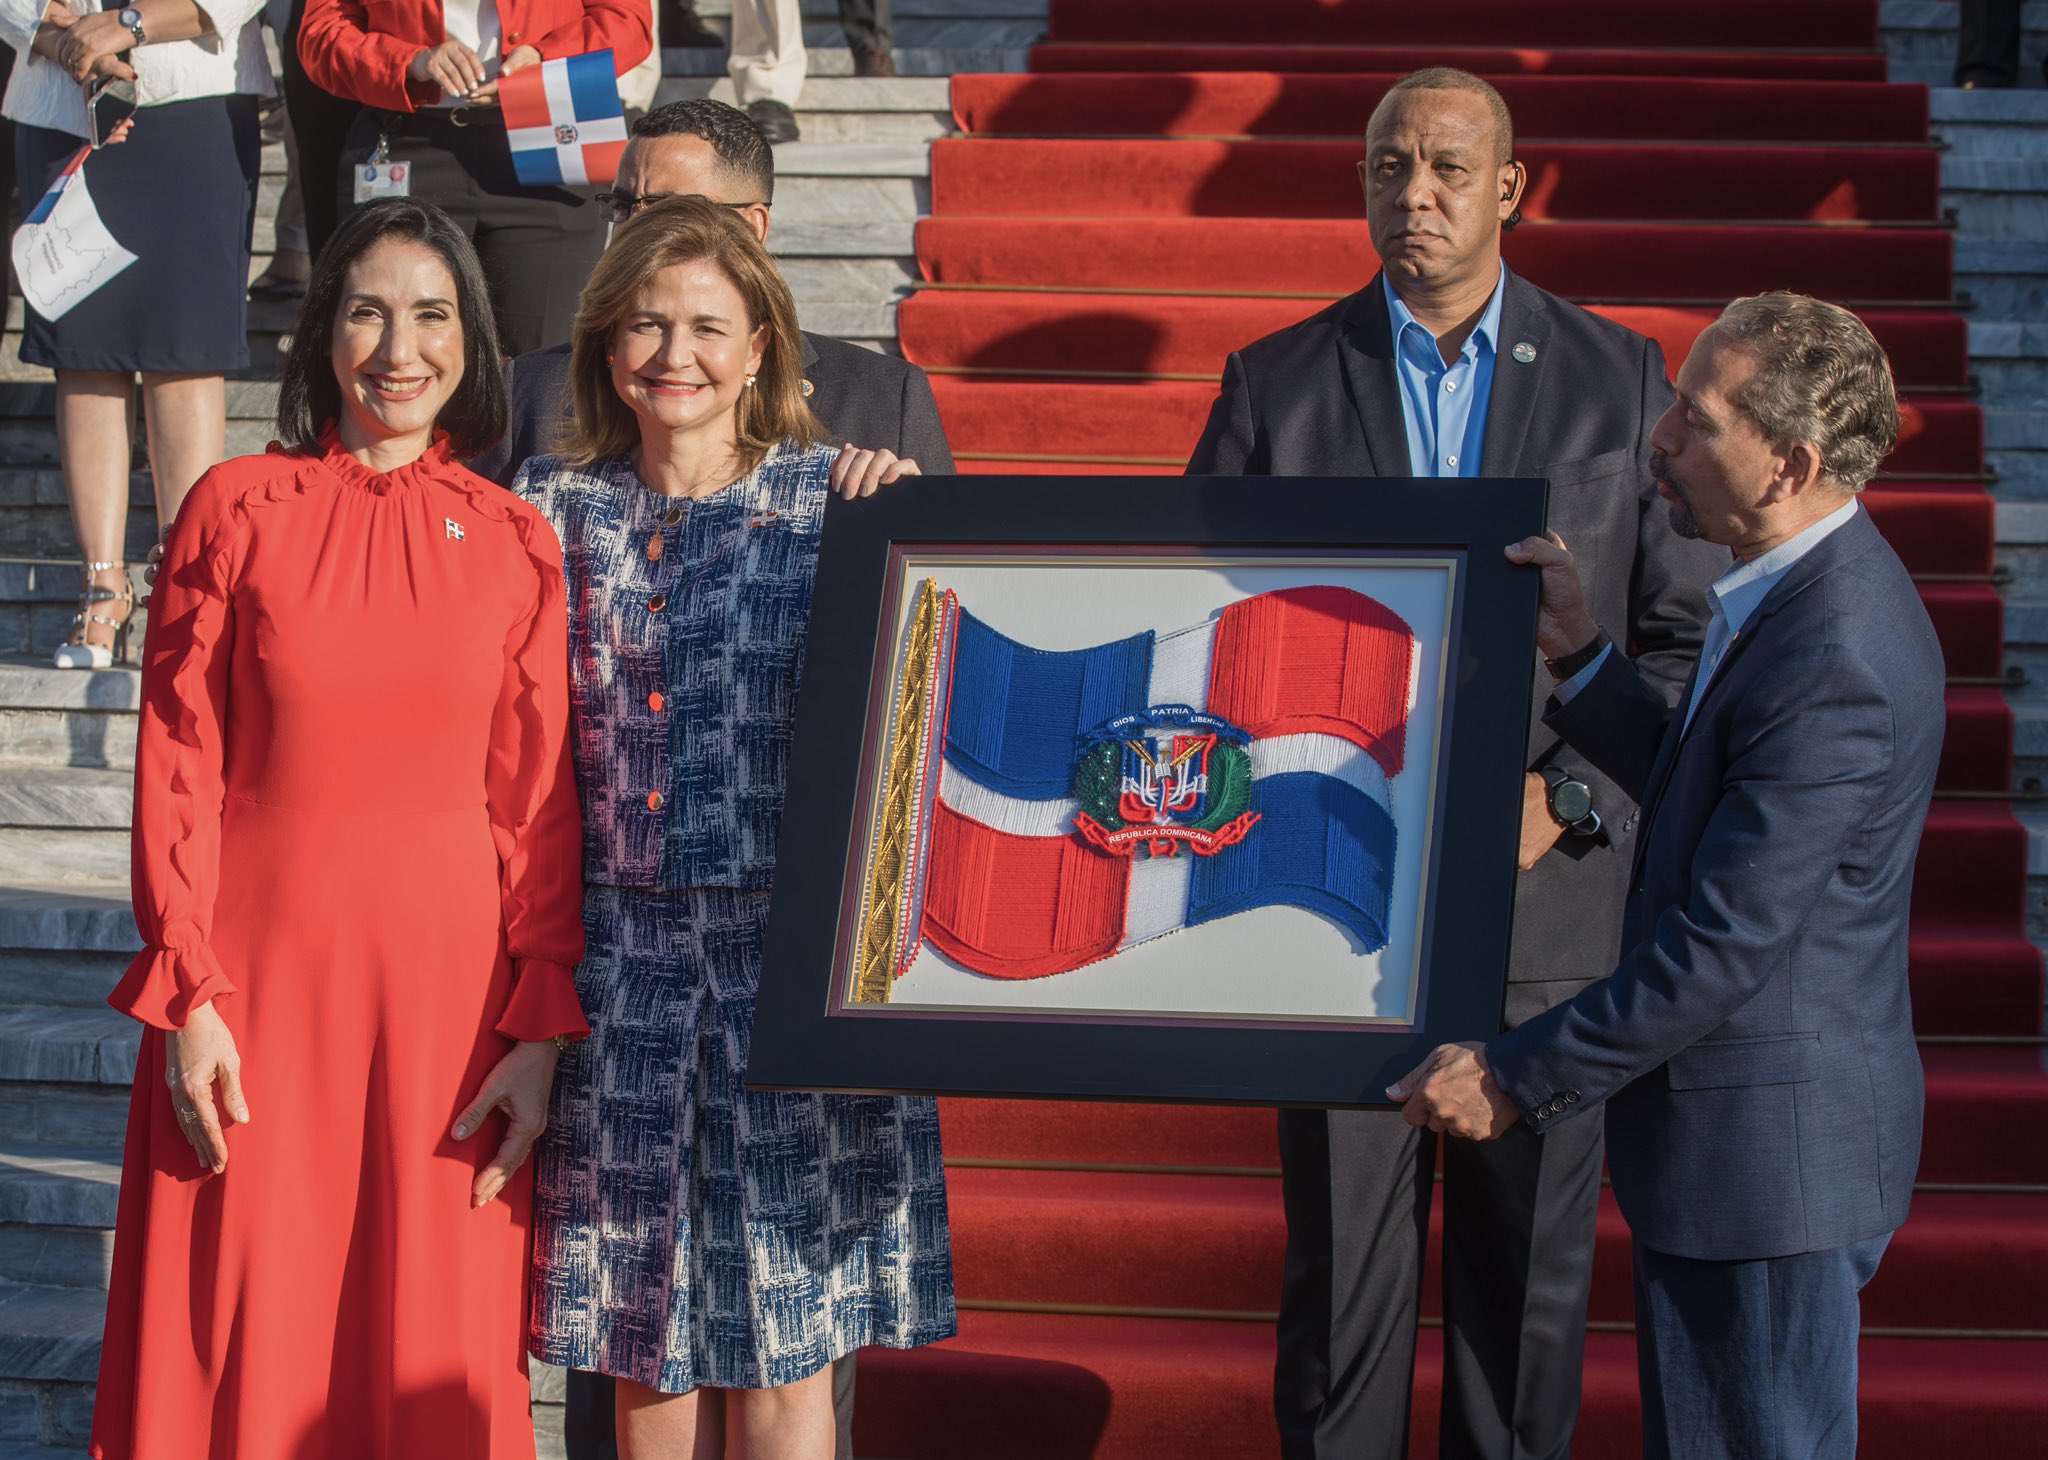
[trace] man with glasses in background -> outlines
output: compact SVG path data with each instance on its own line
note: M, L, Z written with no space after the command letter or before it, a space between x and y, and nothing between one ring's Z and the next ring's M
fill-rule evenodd
M611 190L598 196L596 203L615 227L642 207L670 196L693 194L738 211L765 244L769 234L775 177L773 150L746 113L710 99L691 99L656 107L634 123ZM951 474L955 468L928 379L922 370L907 361L805 331L802 371L811 410L844 448L833 468L833 486L847 496L872 493L885 463L878 448L915 461L925 474ZM567 345L525 353L509 364L510 418L507 434L490 453L470 463L472 469L508 487L526 459L548 452L557 427L571 409L568 385L570 352ZM571 1460L584 1460L571 1439Z

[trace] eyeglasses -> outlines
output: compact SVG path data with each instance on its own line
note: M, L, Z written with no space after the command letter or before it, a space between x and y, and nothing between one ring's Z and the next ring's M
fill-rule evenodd
M604 192L596 195L594 201L605 218L611 223L620 224L628 221L639 209L674 197L699 196L662 192L637 196L625 193ZM739 212L756 207L767 207L764 203L753 202L726 203L719 205Z

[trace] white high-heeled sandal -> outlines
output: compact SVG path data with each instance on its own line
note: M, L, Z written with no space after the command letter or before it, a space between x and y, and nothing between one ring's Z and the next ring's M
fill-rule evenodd
M118 562L85 562L86 580L80 595L79 610L72 621L72 639L54 649L52 660L57 669L108 669L125 656L129 625L134 605L133 592L124 579L123 586L117 590L93 581L93 574L121 570L126 566ZM115 631L112 645L97 645L85 640L89 625L111 627ZM94 611L99 604L124 604L130 612L119 620Z

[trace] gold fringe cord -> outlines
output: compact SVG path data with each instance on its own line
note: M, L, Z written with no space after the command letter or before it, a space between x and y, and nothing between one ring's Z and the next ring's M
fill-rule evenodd
M914 609L892 728L879 812L874 831L868 884L857 946L855 993L856 1003L877 1004L889 1002L899 941L899 919L904 915L908 881L914 870L918 815L927 754L926 733L941 619L941 595L935 579L925 579Z

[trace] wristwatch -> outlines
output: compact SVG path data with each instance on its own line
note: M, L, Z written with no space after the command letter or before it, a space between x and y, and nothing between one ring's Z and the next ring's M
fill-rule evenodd
M1601 819L1593 806L1590 788L1582 781L1556 766L1541 771L1548 786L1547 804L1550 815L1569 834L1587 837L1597 835L1602 827Z
M147 43L147 39L139 10L131 5L120 10L117 18L119 23L131 32L136 46L141 46Z
M1594 661L1612 642L1605 629L1597 630L1593 638L1581 648L1554 659L1545 659L1546 666L1554 679L1560 682L1570 679Z

